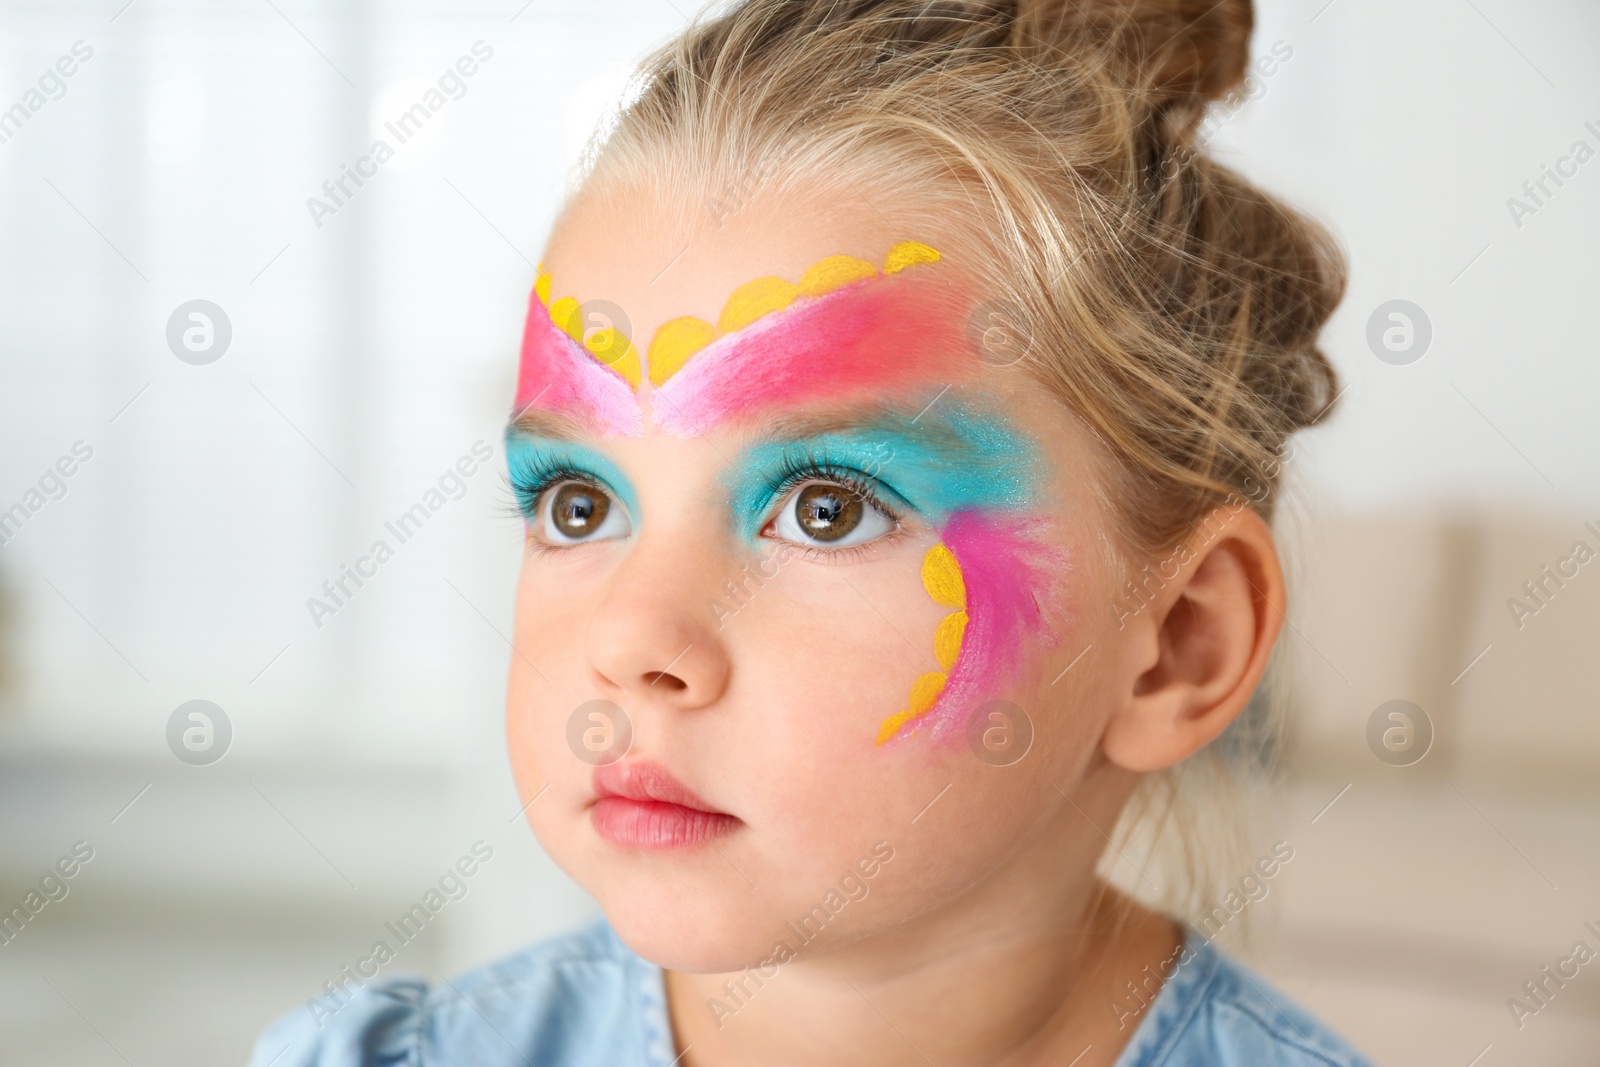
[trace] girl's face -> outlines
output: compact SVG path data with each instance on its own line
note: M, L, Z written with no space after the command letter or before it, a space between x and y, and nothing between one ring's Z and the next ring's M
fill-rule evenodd
M640 954L674 970L717 971L784 963L911 927L1041 864L1089 866L1104 841L1066 799L1094 772L1113 679L1099 665L1118 637L1118 577L1095 487L1096 454L1088 434L996 344L996 318L937 234L897 234L878 216L813 205L762 214L753 206L692 232L668 233L637 200L588 196L568 209L550 243L528 322L517 408L506 442L510 478L526 519L528 548L518 590L506 723L514 774L532 826L550 855L599 902L618 933Z

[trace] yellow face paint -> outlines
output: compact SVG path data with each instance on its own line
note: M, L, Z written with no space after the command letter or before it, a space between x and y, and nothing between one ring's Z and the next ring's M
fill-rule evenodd
M940 258L940 253L928 246L917 242L908 241L897 244L887 255L884 270L884 274L892 274L915 264L937 262Z
M800 294L806 296L820 296L852 283L876 277L878 272L874 265L865 260L845 255L837 255L819 261L807 269L801 277L799 285Z
M583 331L579 301L574 297L567 296L560 298L549 304L549 315L553 323L576 342L582 345L583 339Z
M628 339L611 326L600 328L588 334L582 343L597 361L620 373L633 389L637 389L641 378L641 364L637 351Z
M586 331L579 302L573 297L563 297L548 306L552 322L593 356L597 362L614 370L628 382L631 388L637 389L641 376L641 361L630 340L613 327L608 326ZM541 272L535 290L547 295L550 287L550 275Z
M924 558L921 571L923 584L930 596L940 605L964 610L966 604L966 594L960 566L952 552L941 543L929 549Z
M875 742L880 745L895 735L904 725L929 711L945 688L949 673L959 656L967 622L965 584L960 565L953 553L944 544L936 544L926 552L921 568L921 577L925 590L937 604L957 609L941 620L934 634L934 655L942 670L922 674L913 682L905 709L886 718L880 725Z
M703 320L690 315L670 320L657 329L646 352L650 380L658 387L679 370L691 356L708 345L716 336L716 328Z
M727 300L718 319L717 328L719 334L730 333L743 328L766 314L787 308L800 294L800 286L779 277L769 276L756 279L741 286Z
M943 670L948 672L952 667L959 653L968 618L966 611L957 611L945 617L936 629L934 638L935 656Z
M551 301L552 280L541 264L536 270L535 293L557 326L594 355L598 361L615 370L637 391L644 370L655 387L665 384L691 357L721 336L740 330L770 313L787 309L796 299L821 296L854 283L880 277L879 269L868 260L837 254L818 261L804 271L798 284L775 276L757 278L740 286L726 301L715 325L693 316L676 317L659 327L646 350L644 361L629 340L610 327L594 330L586 340L579 300L567 295ZM886 256L881 276L892 274L916 264L938 262L940 252L916 241L897 243Z
M942 672L930 672L920 675L912 685L906 709L885 719L881 725L875 742L880 745L896 734L905 723L921 716L931 709L946 685L947 675Z

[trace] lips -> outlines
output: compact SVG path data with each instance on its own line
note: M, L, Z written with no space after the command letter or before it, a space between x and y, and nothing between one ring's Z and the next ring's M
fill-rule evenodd
M618 847L645 850L666 850L695 847L729 833L743 823L735 816L717 810L658 765L644 760L605 765L596 770L593 786L597 797L591 809L591 822L599 836Z

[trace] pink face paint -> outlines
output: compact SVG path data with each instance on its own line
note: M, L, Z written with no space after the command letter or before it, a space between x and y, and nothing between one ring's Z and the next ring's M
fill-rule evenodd
M965 340L966 287L947 275L942 281L907 272L855 283L820 297L802 299L714 342L695 355L652 396L652 415L657 425L687 438L729 419L747 417L768 408L839 397L933 379L952 381L968 372L974 362Z
M546 307L535 292L531 297L523 341L514 412L519 413L533 407L565 414L591 423L602 433L633 436L642 432L642 413L636 396L621 375L598 362L553 322Z
M992 513L965 511L954 514L941 533L941 539L957 559L965 586L967 619L960 651L934 707L912 724L920 732L925 729L936 740L961 740L970 716L984 701L995 698L1017 677L1025 648L1042 637L1053 644L1053 635L1044 623L1038 598L1048 587L1051 570L1062 566L1054 551L1042 546L1032 535L1033 523L1023 519L994 517Z

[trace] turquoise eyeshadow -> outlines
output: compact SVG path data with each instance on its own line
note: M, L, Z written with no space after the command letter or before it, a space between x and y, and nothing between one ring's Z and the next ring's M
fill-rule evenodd
M742 535L751 540L758 536L784 483L792 473L815 466L824 480L830 472L855 474L882 488L886 504L916 511L937 526L956 512L977 509L1021 509L1035 503L1038 461L1035 448L998 417L948 400L916 417L879 413L855 427L803 438L766 440L750 446L737 458L726 480L731 506Z
M610 490L622 501L634 523L641 521L637 497L630 482L615 463L598 451L576 442L531 436L513 428L507 430L505 443L508 471L513 484L533 482L550 469L569 469L591 477Z

